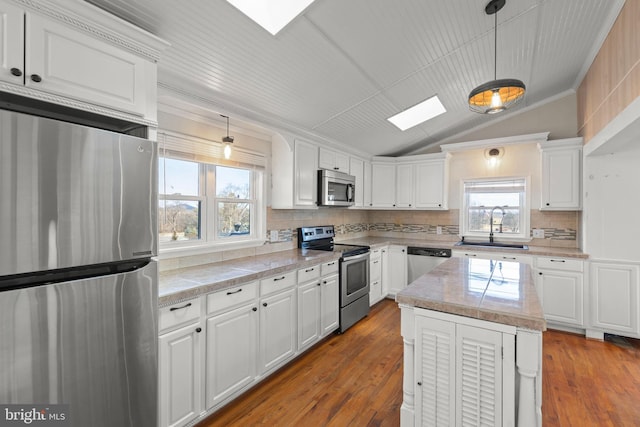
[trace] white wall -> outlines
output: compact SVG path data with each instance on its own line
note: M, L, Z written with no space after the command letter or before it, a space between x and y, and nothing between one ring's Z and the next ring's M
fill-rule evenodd
M540 209L540 155L536 143L529 144L515 145L504 147L504 155L498 161L496 165L492 167L484 155L484 149L477 149L452 153L450 165L449 208L454 209L460 209L461 203L461 183L463 179L478 178L503 177L530 177L530 209Z
M585 177L584 181L585 193L583 214L585 250L593 258L640 262L640 250L638 246L640 242L640 138L635 143L627 144L625 150L606 155L585 157L584 162Z

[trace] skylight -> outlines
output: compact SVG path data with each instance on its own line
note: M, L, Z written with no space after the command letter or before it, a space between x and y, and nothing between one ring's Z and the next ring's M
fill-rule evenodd
M398 128L403 131L431 119L447 111L439 99L436 95L387 119Z
M314 0L226 0L232 5L261 26L274 36L314 1Z

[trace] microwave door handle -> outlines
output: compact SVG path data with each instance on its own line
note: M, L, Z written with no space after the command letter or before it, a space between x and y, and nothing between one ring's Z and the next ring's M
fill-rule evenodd
M347 201L351 202L353 199L353 186L352 184L348 184L347 186L347 190L346 194L347 198Z

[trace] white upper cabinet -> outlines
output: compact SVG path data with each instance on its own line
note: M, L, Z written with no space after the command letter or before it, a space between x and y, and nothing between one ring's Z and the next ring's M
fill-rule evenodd
M396 176L396 167L395 163L388 163L372 162L372 184L371 199L373 207L395 207Z
M156 63L159 49L167 45L153 36L111 17L93 6L83 2L75 2L73 11L36 0L20 8L5 0L0 1L0 90L65 106L149 125L155 125L157 117L157 74ZM148 41L150 45L145 47L139 39ZM130 39L132 33L137 39ZM105 19L109 20L105 29Z
M538 144L541 154L541 210L580 210L582 206L581 199L581 188L582 138L570 138L572 139L545 141Z
M305 209L316 209L317 189L318 151L317 146L304 140L296 139L292 145L281 137L275 137L272 141L272 207L276 209L292 209L296 208Z
M364 195L365 185L364 181L365 177L365 161L359 158L351 157L349 166L350 174L355 177L355 207L364 207Z
M421 208L439 210L448 210L448 204L449 161L450 154L444 153L441 158L422 162L416 165L415 174L415 208Z
M395 194L396 196L395 207L400 208L412 208L414 205L414 190L415 186L414 173L415 164L398 164L396 167L396 190Z
M345 173L349 173L349 157L346 155L333 150L330 150L323 147L319 147L319 153L318 164L319 168L324 169L333 170Z

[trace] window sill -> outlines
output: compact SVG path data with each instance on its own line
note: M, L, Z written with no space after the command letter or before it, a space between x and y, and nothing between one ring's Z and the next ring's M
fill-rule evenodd
M171 247L162 247L159 249L158 260L164 260L188 256L199 255L218 252L241 249L252 248L261 246L265 244L266 240L262 239L254 239L250 240L246 240L230 242L218 243L213 244L211 243L190 244Z

